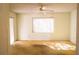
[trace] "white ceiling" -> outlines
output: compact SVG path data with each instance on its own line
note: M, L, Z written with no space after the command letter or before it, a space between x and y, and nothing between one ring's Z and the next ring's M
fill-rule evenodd
M45 6L45 10L51 11L54 12L70 12L75 9L78 7L76 5L78 4L72 3L62 3L64 4L60 3L59 4L57 3L44 3L43 6ZM29 3L31 4L27 3L23 4L25 3L21 4L11 4L10 7L11 5L11 9L13 12L20 13L29 13L38 12L40 7L40 4L38 3L34 4L36 3Z

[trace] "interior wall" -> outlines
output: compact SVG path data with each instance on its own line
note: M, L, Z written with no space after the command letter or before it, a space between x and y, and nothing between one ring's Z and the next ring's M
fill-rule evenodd
M0 53L1 55L8 54L9 42L9 4L0 4Z
M45 40L44 39L46 40L48 39L57 40L69 40L70 38L70 13L64 12L66 13L61 12L63 13L56 13L44 15L40 14L17 14L17 18L18 30L18 39L21 40L26 40L30 39L28 40L33 39L39 39L37 40L41 39ZM32 22L33 17L53 17L54 19L54 32L52 33L32 33L32 25L33 27Z
M76 31L77 29L76 35L76 39L77 47L77 51L76 52L78 56L79 54L79 4L77 4L77 27Z
M72 11L71 14L71 35L70 38L72 39L70 39L72 43L76 44L76 31L77 19L77 9L76 9Z

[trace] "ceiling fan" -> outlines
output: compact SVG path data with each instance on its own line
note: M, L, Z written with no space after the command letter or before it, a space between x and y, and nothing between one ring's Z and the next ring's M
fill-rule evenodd
M41 11L52 12L54 11L52 10L47 9L47 8L44 4L40 4L40 9L39 10Z
M40 11L44 11L45 9L45 5L44 7L42 3L40 6Z

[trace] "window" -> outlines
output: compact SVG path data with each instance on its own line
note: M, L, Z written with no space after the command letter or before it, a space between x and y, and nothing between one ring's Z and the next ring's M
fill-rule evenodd
M10 44L13 44L14 42L14 18L12 17L11 16L9 20L10 32Z
M33 32L36 33L52 33L54 30L54 19L52 18L33 18Z

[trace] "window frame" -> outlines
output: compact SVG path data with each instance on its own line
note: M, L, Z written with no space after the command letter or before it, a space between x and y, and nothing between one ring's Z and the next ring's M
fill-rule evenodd
M44 18L51 18L53 21L54 19L54 17L33 17L32 20L32 33L40 33L45 34L43 33L47 34L51 34L54 33L54 20L53 22L53 32L34 32L34 23L33 25L34 19L35 19L39 18L38 19L42 18L46 19Z
M15 42L15 31L14 27L15 29L14 21L14 17L9 17L9 29L10 33L9 31L10 35L10 45L14 44L12 43ZM13 39L11 35L11 33L13 35ZM12 24L12 28L10 27L11 25ZM14 31L13 32L13 33L10 32ZM12 21L12 23L10 22ZM11 40L12 39L14 40ZM11 20L11 19L12 19L12 20Z

